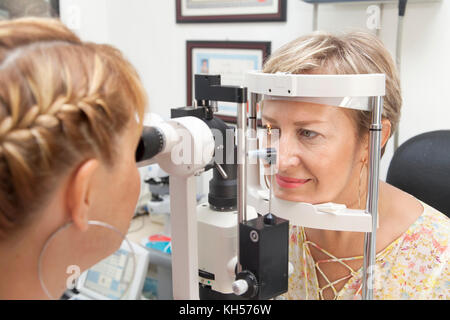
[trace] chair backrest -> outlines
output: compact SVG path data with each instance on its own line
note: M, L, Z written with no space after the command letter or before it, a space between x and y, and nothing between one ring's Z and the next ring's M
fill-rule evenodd
M394 154L389 167L386 182L412 195L445 214L449 217L450 211L450 130L441 130L421 134L410 139L401 145Z

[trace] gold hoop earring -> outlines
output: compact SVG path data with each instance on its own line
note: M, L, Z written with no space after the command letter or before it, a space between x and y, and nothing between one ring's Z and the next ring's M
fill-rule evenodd
M363 170L366 165L367 160L365 158L362 162L362 164L359 177L358 195L358 208L361 209L361 185Z
M43 247L39 255L38 262L38 278L42 289L49 299L53 300L57 298L52 295L46 285L44 280L42 268L44 254L46 250L51 242L59 233L73 225L73 222L70 222L60 227L54 232L53 232L45 242ZM122 241L126 242L129 248L131 257L133 262L133 266L131 275L130 284L133 282L136 270L136 255L134 250L127 237L120 230L113 226L105 222L93 220L89 220L87 225L99 227L111 230L122 238ZM129 284L123 291L119 299L125 298L130 288Z

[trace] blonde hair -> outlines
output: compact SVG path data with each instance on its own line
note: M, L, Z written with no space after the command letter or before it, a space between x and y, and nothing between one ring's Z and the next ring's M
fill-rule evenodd
M116 140L131 120L135 121L137 116L141 124L147 100L144 89L134 68L129 64L118 50L110 46L83 42L58 20L38 18L25 18L0 22L0 235L21 224L33 211L43 207L56 187L58 178L88 157L97 157L112 165Z
M355 32L339 35L335 35L324 32L317 32L310 35L303 36L283 46L272 55L264 65L263 72L269 73L284 72L295 74L320 73L327 74L355 74L384 73L386 77L386 95L384 98L383 117L391 122L391 137L397 128L400 117L400 112L402 103L400 83L394 62L390 54L381 41L374 35L364 32ZM358 127L360 136L369 129L371 120L370 112L351 110Z

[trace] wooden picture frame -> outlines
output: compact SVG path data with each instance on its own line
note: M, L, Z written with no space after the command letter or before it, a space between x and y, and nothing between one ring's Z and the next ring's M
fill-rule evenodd
M53 8L55 16L59 17L60 15L60 0L50 0L51 7Z
M266 22L271 21L275 22L286 21L287 0L245 0L237 2L230 0L204 0L200 1L192 0L176 0L176 23L204 23L227 22Z
M252 70L261 70L265 61L271 53L271 42L249 41L186 41L187 73L187 106L193 105L194 93L194 74L221 74L221 85L235 85L239 86L243 84L245 72ZM218 106L219 110L215 115L227 122L236 123L237 112L236 109L236 104L219 102Z
M60 15L60 0L17 0L13 1L0 1L0 20L20 18L25 16L44 17L49 17L58 18Z

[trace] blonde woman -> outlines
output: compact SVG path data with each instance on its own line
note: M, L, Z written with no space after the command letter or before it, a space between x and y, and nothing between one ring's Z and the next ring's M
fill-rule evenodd
M83 42L58 20L29 18L0 22L0 299L48 299L39 277L46 276L46 287L53 297L59 297L66 288L66 265L75 262L83 271L116 250L123 239L105 231L97 230L87 222L92 220L104 222L123 234L127 231L139 195L140 181L135 161L135 152L141 132L141 121L146 103L146 96L136 71L123 57L119 51L109 46ZM72 225L48 247L48 256L41 276L38 271L39 258L48 239L68 223Z
M308 202L313 204L330 202L343 203L349 208L365 209L367 191L370 112L359 111L311 103L276 100L264 101L262 112L263 123L280 130L280 151L279 170L273 180L275 196L286 200ZM379 195L379 228L377 232L374 299L450 299L449 281L448 246L450 223L446 216L410 195L380 180ZM295 74L351 74L386 73L386 95L384 101L382 139L382 153L386 147L386 143L398 126L402 101L399 80L392 58L380 40L373 35L361 32L337 35L320 32L298 38L276 51L265 64L263 71L267 73L285 72ZM285 297L289 299L361 299L364 233L342 232L290 226L290 260L294 265L295 271L289 280L289 290Z

